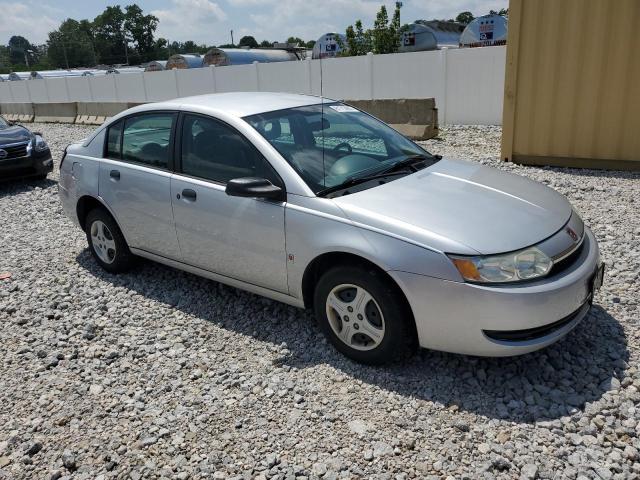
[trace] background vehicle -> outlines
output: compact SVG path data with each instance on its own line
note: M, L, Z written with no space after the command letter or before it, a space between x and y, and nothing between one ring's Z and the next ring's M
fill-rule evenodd
M44 179L53 168L53 163L50 150L46 142L39 133L33 133L23 126L13 124L0 117L0 181L14 178L33 177Z
M478 355L515 355L539 349L563 337L583 319L603 275L596 239L564 197L541 184L483 166L433 156L380 121L345 104L316 97L265 93L231 93L193 97L135 107L113 118L81 144L70 145L61 164L60 195L66 213L83 228L96 261L109 272L120 272L130 267L134 256L141 256L300 307L313 307L320 325L335 347L356 361L380 364L418 344L428 348Z

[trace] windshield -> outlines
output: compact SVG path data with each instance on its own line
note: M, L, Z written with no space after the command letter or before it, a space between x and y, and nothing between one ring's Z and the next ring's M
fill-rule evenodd
M245 117L246 121L265 137L293 167L316 194L328 188L337 186L350 179L368 176L378 171L382 171L396 162L411 156L431 156L426 151L382 122L352 107L337 102L328 104L305 106L271 112Z

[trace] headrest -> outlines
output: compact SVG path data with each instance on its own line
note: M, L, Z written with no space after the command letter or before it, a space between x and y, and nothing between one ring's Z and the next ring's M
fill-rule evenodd
M280 137L281 133L281 126L279 120L271 120L269 121L264 121L259 125L259 130L264 137L268 140L272 140Z

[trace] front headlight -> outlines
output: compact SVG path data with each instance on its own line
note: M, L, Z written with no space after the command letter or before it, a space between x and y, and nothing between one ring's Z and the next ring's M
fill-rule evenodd
M48 149L48 146L46 142L43 138L43 137L39 135L35 135L34 142L34 147L35 151L40 152L42 152Z
M526 249L502 255L480 256L464 256L448 255L464 279L471 282L486 283L495 283L514 282L534 279L546 275L552 268L553 262L547 255L535 247L531 247Z

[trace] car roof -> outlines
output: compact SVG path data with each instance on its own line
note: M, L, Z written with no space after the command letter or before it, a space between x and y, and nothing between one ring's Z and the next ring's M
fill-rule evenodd
M154 109L160 108L188 110L194 108L200 111L207 108L213 112L222 111L229 115L240 117L284 109L336 101L316 96L296 94L268 92L229 92L225 93L208 94L186 97L154 103Z

